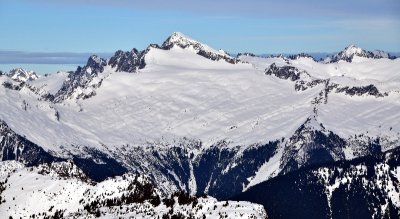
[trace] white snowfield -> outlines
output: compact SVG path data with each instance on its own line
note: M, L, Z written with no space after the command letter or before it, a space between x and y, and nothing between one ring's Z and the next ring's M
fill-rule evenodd
M255 143L261 143L289 137L311 116L315 115L314 108L317 108L316 124L322 123L326 129L332 131L345 139L361 134L375 138L380 137L385 150L390 149L400 138L400 59L377 59L354 56L352 63L342 61L331 63L317 62L309 58L301 58L294 60L283 58L265 58L246 56L238 57L242 62L231 64L223 60L213 61L197 54L196 48L191 47L183 48L174 45L169 51L151 47L145 57L146 67L135 73L117 72L109 66L93 80L93 85L103 79L100 87L94 88L76 89L74 94L69 99L57 104L43 100L38 100L39 96L26 87L18 91L0 86L0 119L5 121L11 129L47 150L65 158L72 154L81 154L81 147L96 148L106 153L111 153L122 146L138 146L159 142L173 143L183 138L198 139L205 149L225 139L230 147L240 146L244 148ZM295 82L279 78L273 75L265 75L265 69L274 63L278 66L293 66L301 71L305 71L314 79L327 79L341 86L356 87L374 85L385 96L379 97L366 94L353 96L343 93L330 92L326 103L315 104L315 100L326 87L323 83L302 91L295 91ZM61 82L68 76L63 73L27 82L32 86L54 95L61 86ZM267 178L279 169L280 152L257 172L256 181L249 183L254 184ZM81 93L89 93L94 90L97 94L87 99L75 99ZM202 44L203 49L223 55L226 54ZM183 35L177 35L180 42L192 42L191 38L182 40ZM0 76L0 84L11 79L5 76ZM58 111L59 119L55 116Z
M110 148L128 144L135 145L163 139L170 141L184 137L200 139L206 147L226 138L232 142L232 146L243 145L277 139L291 134L306 119L313 108L311 102L320 89L311 89L304 92L295 92L292 84L274 77L264 75L263 71L255 69L249 64L230 64L222 60L212 61L196 54L192 51L175 47L168 51L152 48L146 57L147 66L137 74L115 73L109 66L100 76L107 75L93 97L83 100L69 99L60 104L54 104L47 101L37 101L38 96L24 87L20 92L0 87L0 119L4 120L13 130L48 150L62 152L60 146L70 149L72 144L99 148L103 144ZM21 106L24 100L30 105L26 111ZM60 122L55 119L55 109L60 113ZM8 79L1 76L1 83ZM41 87L36 81L36 86Z
M137 74L115 73L109 66L99 77L106 75L101 86L93 97L83 100L70 99L60 104L53 104L46 101L37 101L38 96L26 89L17 92L0 86L0 119L4 120L15 131L49 150L59 151L61 145L68 148L72 144L98 147L101 143L111 147L129 144L140 144L147 141L185 137L199 139L209 146L223 139L229 140L233 146L263 142L289 136L311 115L313 108L312 101L322 89L322 85L303 91L295 91L293 82L264 74L265 68L274 62L279 66L287 65L282 58L260 58L243 56L238 58L249 63L230 64L224 61L212 61L196 54L194 50L174 47L170 50L152 48L146 56L146 67ZM396 135L400 130L400 83L400 59L371 59L359 57L356 61L325 64L305 58L290 61L290 65L307 72L314 77L333 81L346 86L359 86L373 84L382 92L388 92L388 96L380 98L372 96L349 96L341 93L329 95L328 104L320 105L318 120L330 130L339 133L344 137L369 131L373 135ZM66 76L64 72L31 82L31 85L54 94L61 86L61 82ZM60 121L56 121L54 116L55 108L60 113ZM25 99L29 106L26 111L20 106ZM2 84L7 78L3 75L0 79Z
M49 76L44 76L40 77L37 79L29 82L29 84L37 88L41 91L41 94L48 93L55 95L57 92L61 87L63 83L67 78L69 73L65 72L56 72L58 73L47 75Z

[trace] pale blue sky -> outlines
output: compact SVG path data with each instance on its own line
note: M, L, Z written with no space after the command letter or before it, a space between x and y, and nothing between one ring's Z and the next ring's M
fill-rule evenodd
M333 1L309 0L286 0L278 1L254 0L239 1L231 0L204 0L200 1L188 0L151 1L123 0L0 0L0 51L16 51L32 53L62 53L66 52L83 54L90 53L110 53L119 49L128 50L134 48L143 49L150 43L161 43L174 31L182 32L217 49L221 48L232 53L244 52L263 53L332 52L340 50L349 44L355 44L366 49L380 49L388 51L400 51L400 0L341 0Z

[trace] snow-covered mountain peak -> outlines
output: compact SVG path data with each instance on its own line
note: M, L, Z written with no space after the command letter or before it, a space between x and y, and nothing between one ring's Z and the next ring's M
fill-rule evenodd
M354 57L360 57L376 59L387 58L392 58L390 59L396 58L391 56L386 52L380 50L370 51L365 50L353 44L347 46L344 50L332 56L325 59L325 62L337 62L341 60L344 61L348 62L352 62Z
M369 57L369 56L368 52L361 48L353 44L352 44L348 46L343 50L338 53L332 57L332 61L330 62L336 62L340 60L346 61L351 63L354 56L365 57Z
M173 47L174 46L178 46L185 49L191 47L195 50L199 51L200 50L204 50L208 52L211 52L222 55L226 55L224 53L220 53L219 51L212 48L189 37L179 32L173 32L166 40L161 46L165 49L169 49Z
M165 40L161 47L162 49L167 50L171 49L175 46L177 46L184 49L190 49L194 51L199 55L212 60L217 61L222 59L228 62L233 64L237 63L237 60L226 53L225 51L221 50L217 50L207 45L190 38L183 34L178 32L174 32Z
M12 70L8 73L8 76L12 78L14 80L22 82L31 81L37 79L38 77L35 72L26 70L21 68L17 68Z
M347 46L344 51L344 54L348 57L350 57L354 55L361 55L365 53L365 50L361 49L363 48L358 47L354 44L350 44L352 45Z
M175 42L185 41L198 42L194 40L180 32L173 32L167 40L168 41L172 43Z

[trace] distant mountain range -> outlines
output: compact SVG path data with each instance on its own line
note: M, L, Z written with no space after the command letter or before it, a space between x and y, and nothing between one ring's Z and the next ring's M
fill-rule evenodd
M332 53L324 52L307 52L303 54L307 54L314 58L314 59L318 61L326 59L328 57L332 57L339 53L339 52ZM281 55L287 57L298 55L295 53L296 54L290 53L283 53L281 54L261 54L256 56L265 57L277 56ZM394 58L396 57L400 57L400 52L384 52ZM355 45L351 45L348 47L356 47ZM379 50L374 51L377 52L379 52Z
M85 63L87 57L91 56L94 52L73 53L75 52L36 52L14 51L0 51L0 66L3 64L20 64L18 63L27 64L76 64ZM331 56L338 52L309 52L305 51L302 53L307 53L317 60L325 59L326 57ZM280 54L272 53L263 53L261 54L257 54L257 56L267 57L270 56L276 56L281 54L285 56L295 55L298 53L278 53ZM115 53L109 52L103 52L101 53L94 53L99 56L105 58L110 58ZM388 51L390 55L398 57L400 56L400 52ZM231 56L236 56L236 54L232 53ZM0 67L0 70L5 70Z
M92 54L85 64L74 71L41 76L22 69L16 69L0 76L0 144L1 158L0 198L6 202L0 205L0 214L14 217L60 216L74 218L101 217L134 217L201 218L205 217L252 218L346 218L361 216L365 218L396 218L400 212L400 170L398 151L400 144L400 59L382 51L370 51L351 45L339 52L320 60L309 54L259 56L249 53L234 55L212 48L181 33L173 33L160 45L152 44L143 50L116 51L109 59ZM242 201L236 204L230 199ZM41 205L33 204L41 199Z

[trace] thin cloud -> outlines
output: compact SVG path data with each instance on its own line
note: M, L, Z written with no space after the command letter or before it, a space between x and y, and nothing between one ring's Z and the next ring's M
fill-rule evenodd
M340 20L333 23L333 25L335 25L339 27L355 29L372 30L380 30L384 29L393 28L399 29L400 27L400 20L392 19L354 19L352 20Z
M300 34L298 35L268 35L254 36L250 36L242 37L239 39L244 40L257 40L261 41L276 40L331 40L336 39L336 36L332 36L331 34Z
M254 0L243 1L221 0L217 1L211 0L204 0L200 1L190 0L168 0L170 1L160 0L145 1L139 0L61 0L57 1L49 0L40 0L39 2L50 4L59 4L68 5L74 7L78 5L85 5L94 7L99 6L128 8L138 10L145 10L165 12L167 11L189 13L204 13L210 15L217 15L222 17L227 16L235 16L272 17L318 17L322 16L337 17L393 17L400 18L399 12L400 10L400 1L396 0L342 0L332 1L310 0L288 0L276 1Z

